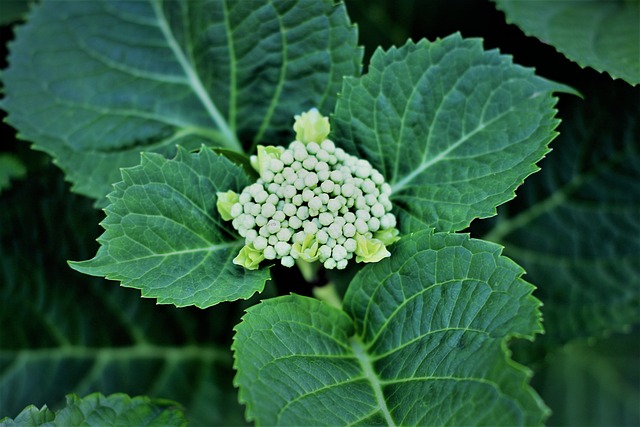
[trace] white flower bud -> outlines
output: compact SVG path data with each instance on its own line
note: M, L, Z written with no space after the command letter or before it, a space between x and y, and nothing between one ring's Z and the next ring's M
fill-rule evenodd
M332 249L328 247L329 246L322 244L324 245L320 246L318 252L320 261L323 261L331 257Z
M320 148L319 144L313 141L306 144L306 150L311 154L316 154Z
M396 226L396 220L395 216L391 213L386 213L380 220L380 225L382 229L388 229L392 228Z
M272 260L276 258L276 252L273 246L269 245L270 246L266 246L263 252L265 259Z
M334 153L336 148L334 142L330 140L325 139L321 144L320 147L327 152L327 153L332 154Z
M325 229L320 229L316 234L316 241L320 244L326 244L329 238L328 234Z
M337 262L333 259L332 258L328 258L323 264L326 269L333 269L337 266Z
M369 230L369 231L374 232L378 231L380 228L380 221L378 218L374 217L372 217L367 223Z
M338 261L336 267L337 269L341 270L346 268L348 264L348 260L347 259L343 259L343 260Z
M347 251L344 247L340 245L336 245L332 250L332 257L337 261L344 260L347 256Z
M276 208L274 204L264 203L266 204L262 205L261 211L261 215L265 217L266 218L270 218L276 212Z
M259 215L255 217L256 225L260 227L265 226L268 221L268 220L265 216L261 215Z
M307 206L300 206L297 210L296 215L299 219L304 220L306 220L309 216L309 211Z
M280 160L282 161L284 165L288 165L287 166L292 164L294 160L293 154L291 150L285 150L280 156Z
M276 252L278 256L283 257L289 255L291 249L291 245L289 243L283 242L277 242L274 246Z
M262 236L258 236L253 240L253 245L256 250L263 250L267 247L268 243L268 242L266 238Z
M316 173L315 172L311 172L305 176L304 179L304 183L306 187L313 187L317 185L318 181L318 177Z
M338 223L333 223L328 227L327 231L330 237L334 239L336 239L341 236L342 236L342 226Z
M352 223L348 223L343 226L342 234L346 237L348 238L354 236L356 232L356 228Z
M303 168L307 170L307 171L311 171L314 170L315 167L318 162L317 158L315 157L307 157L303 162Z
M366 221L360 218L358 218L354 223L356 230L359 234L363 234L363 235L369 231L369 228Z
M293 257L289 256L284 256L281 260L281 264L286 267L290 268L294 266L295 265L295 261Z
M355 252L357 245L357 243L355 239L351 238L347 238L345 242L343 244L344 248L350 253L351 253Z
M230 214L232 218L236 218L240 216L243 212L243 207L240 203L236 203L231 207L230 212Z
M268 244L272 246L279 242L276 235L271 235L267 237L268 243Z
M341 193L345 198L349 198L353 196L355 193L355 186L350 183L346 183L341 186Z
M385 213L385 210L381 203L375 203L371 208L371 214L375 217L381 218Z
M324 226L328 226L333 222L334 218L335 217L331 214L326 212L319 214L319 222Z
M319 196L314 196L310 201L309 199L308 205L310 210L319 210L322 206L323 205L322 201Z
M288 242L292 237L292 233L291 229L287 228L281 228L277 233L277 237L279 241L284 242Z
M302 225L302 221L296 216L293 216L289 218L289 227L290 227L295 230L295 229L299 229Z
M286 203L283 208L283 213L288 217L294 216L295 215L297 211L297 207L292 203Z

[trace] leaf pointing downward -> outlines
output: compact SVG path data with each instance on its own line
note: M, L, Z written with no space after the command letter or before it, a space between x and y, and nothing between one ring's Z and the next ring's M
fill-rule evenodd
M460 235L423 231L404 237L394 245L391 257L366 267L356 275L345 296L343 311L309 298L293 295L267 300L250 308L237 328L234 344L240 399L247 404L247 416L264 425L540 425L546 414L544 406L527 383L527 372L506 357L505 340L513 335L531 338L534 333L540 332L539 302L530 295L533 287L521 279L522 269L500 254L501 248L494 244Z
M244 244L223 221L215 208L215 192L231 190L239 191L250 182L241 168L204 147L198 154L190 154L179 146L177 158L170 160L154 153L143 153L141 165L122 171L123 181L115 185L116 190L109 197L111 204L106 210L107 216L102 225L106 231L98 240L102 245L94 259L70 264L73 268L84 273L122 281L123 286L141 289L143 296L157 298L159 303L169 303L179 306L194 305L203 308L225 301L247 298L263 289L265 281L269 278L268 268L250 271L232 264L232 260Z

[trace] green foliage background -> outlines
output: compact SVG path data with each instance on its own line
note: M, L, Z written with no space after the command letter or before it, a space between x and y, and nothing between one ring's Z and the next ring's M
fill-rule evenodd
M640 338L638 326L640 319L640 197L638 193L640 89L570 61L555 50L506 23L503 15L489 1L463 0L351 0L346 2L352 21L358 24L361 43L365 45L365 65L377 46L403 45L408 37L434 39L460 31L464 37L483 37L485 49L496 48L514 56L515 63L535 67L538 75L572 86L582 93L585 100L563 97L557 107L563 124L541 171L524 184L515 200L502 208L497 218L471 223L470 234L505 245L505 253L529 271L525 278L539 289L533 294L542 300L547 334L533 343L514 343L514 357L534 369L533 385L553 412L549 425L640 425ZM69 392L85 395L89 392L143 394L176 400L185 406L191 425L241 425L245 423L232 381L231 334L244 310L255 301L228 303L206 310L160 306L139 297L139 293L72 271L65 261L91 258L95 254L103 213L93 209L91 200L70 193L61 172L43 155L15 140L14 129L2 124L0 152L18 159L27 169L26 177L10 173L11 187L0 188L0 416L16 416L28 403L58 409ZM2 48L12 37L12 28L6 22L2 28ZM280 293L308 293L308 289L279 289ZM559 188L565 189L562 200L553 199ZM551 199L539 213L534 208ZM539 254L552 254L549 260Z

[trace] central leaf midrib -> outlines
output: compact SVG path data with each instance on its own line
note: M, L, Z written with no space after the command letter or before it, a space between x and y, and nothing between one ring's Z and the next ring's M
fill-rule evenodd
M386 421L388 426L395 427L396 425L391 415L383 394L380 380L374 370L371 360L367 354L360 337L354 336L349 341L352 349L363 371L365 377L369 382L374 392L377 403Z
M206 90L202 82L193 66L188 60L179 44L175 38L162 10L159 0L152 0L152 6L158 21L158 26L180 66L185 73L189 85L213 121L218 127L226 139L226 146L231 149L240 152L244 152L236 136L225 119L220 113L218 109Z

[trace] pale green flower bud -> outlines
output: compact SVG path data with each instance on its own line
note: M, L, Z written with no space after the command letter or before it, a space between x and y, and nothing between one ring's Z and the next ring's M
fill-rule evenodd
M263 251L255 249L252 244L250 245L246 245L242 248L237 256L233 259L233 263L237 265L241 266L250 270L258 269L259 263L265 259Z
M314 142L319 144L326 139L330 132L330 126L328 118L321 115L317 109L313 108L307 112L295 116L294 130L296 133L296 139L301 142L306 143Z
M389 228L381 230L375 232L373 236L375 239L379 240L386 246L390 245L401 239L399 238L399 230L396 228Z
M281 163L279 159L284 149L283 147L275 146L267 146L257 145L257 154L250 157L251 166L257 171L261 178L265 179L267 172L271 173L276 172L271 170L272 160L277 160ZM282 168L278 168L277 172L281 172Z
M225 192L219 192L216 194L217 196L216 206L223 220L228 221L234 218L231 214L231 209L233 205L239 202L239 195L232 190Z
M386 248L383 242L374 238L368 238L360 234L356 234L355 238L357 245L355 252L356 256L356 262L377 262L386 257L390 257L390 253Z
M295 242L292 246L291 252L293 256L308 262L312 262L317 260L319 256L319 244L315 238L315 236L307 233L302 243Z

